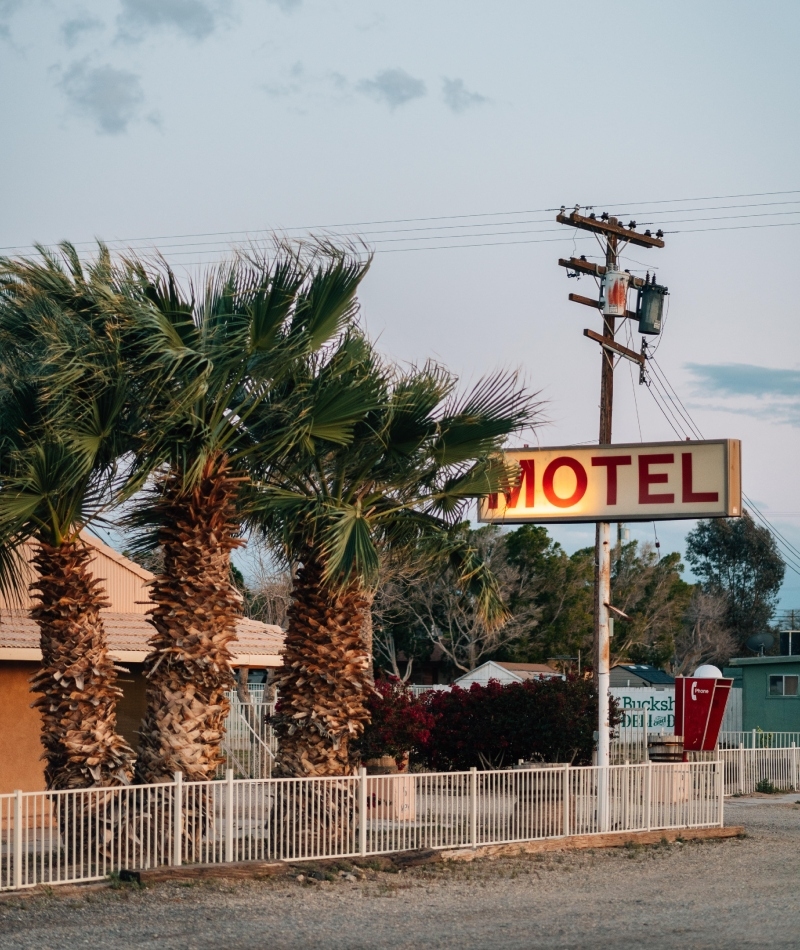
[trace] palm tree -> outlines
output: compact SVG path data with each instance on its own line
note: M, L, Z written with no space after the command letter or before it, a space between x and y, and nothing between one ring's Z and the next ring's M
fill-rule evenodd
M149 683L137 768L138 781L163 781L179 770L190 780L210 779L221 761L220 748L229 707L225 692L233 687L230 647L241 611L241 597L231 579L230 553L242 543L240 500L248 477L245 462L256 455L263 464L284 454L298 441L331 423L322 411L317 419L301 405L302 391L284 386L282 401L270 396L295 363L318 351L353 321L357 312L356 291L369 265L348 250L319 245L310 257L283 245L273 257L241 256L210 271L201 289L182 284L164 261L127 260L128 344L134 356L133 376L146 407L136 469L155 473L155 480L128 520L140 532L139 547L161 546L163 569L151 584L151 622L155 628L144 669ZM257 433L252 424L257 415L261 421Z
M286 775L349 775L357 763L350 747L369 718L364 702L371 685L371 645L363 636L382 549L426 560L432 566L448 564L456 569L457 580L474 594L486 621L498 625L506 616L494 579L456 528L472 498L509 486L509 474L497 454L507 436L532 421L532 399L518 388L514 374L498 374L481 381L463 397L455 394L456 378L434 363L404 373L381 363L365 340L349 340L347 350L330 360L334 388L345 385L364 409L349 444L336 444L321 438L298 444L292 454L276 461L262 477L248 522L296 568L282 672L276 685L281 699L275 724L280 737L279 766ZM323 402L328 381L312 359L299 383ZM349 374L335 364L350 361Z
M61 245L61 259L41 248L42 260L0 261L0 582L7 597L13 599L31 573L24 560L31 544L36 575L30 586L34 601L32 613L40 628L42 666L32 682L42 720L46 786L51 790L126 784L131 781L133 753L116 731L117 671L108 653L101 611L107 604L101 584L89 570L90 551L81 533L121 498L124 482L118 461L128 447L132 422L126 411L126 383L120 360L119 335L105 317L104 305L114 299L109 256L103 247L96 261L85 270L71 245ZM68 387L56 384L56 367L70 378Z

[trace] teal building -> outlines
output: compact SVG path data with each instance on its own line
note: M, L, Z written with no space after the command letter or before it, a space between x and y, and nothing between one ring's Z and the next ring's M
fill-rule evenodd
M733 659L723 675L734 677L736 687L741 681L742 695L742 730L747 731L759 729L765 732L800 732L800 655L787 656L759 656Z

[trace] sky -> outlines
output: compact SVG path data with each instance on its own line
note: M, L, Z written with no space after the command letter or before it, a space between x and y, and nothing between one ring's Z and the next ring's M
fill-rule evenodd
M656 357L663 387L705 437L742 439L744 491L790 543L800 550L800 330L792 276L800 250L800 113L798 99L800 5L789 2L554 2L452 0L384 2L361 0L0 0L1 182L0 253L28 253L32 242L74 241L89 254L93 239L163 252L191 274L238 242L264 240L272 231L361 236L376 252L361 295L365 324L387 354L404 362L436 357L469 382L500 367L516 368L542 399L542 424L531 437L543 445L565 445L597 439L600 356L582 329L601 329L598 314L567 301L568 292L596 296L594 279L568 280L558 257L598 253L597 242L554 223L556 208L578 204L664 228L665 250L631 249L623 264L639 274L654 270L670 290L668 317ZM616 371L614 441L659 441L677 437L652 394L623 363ZM661 542L661 551L682 550L688 522L631 525L631 538ZM591 525L553 529L568 551L592 543ZM800 608L800 576L788 569L780 606Z

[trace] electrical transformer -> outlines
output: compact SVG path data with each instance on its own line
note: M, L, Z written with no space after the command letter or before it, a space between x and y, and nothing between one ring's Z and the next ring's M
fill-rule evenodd
M630 278L630 273L607 268L604 275L602 285L602 312L608 316L624 317L626 312L628 286Z
M664 307L664 299L668 292L667 287L656 284L654 277L652 282L647 282L639 291L637 307L637 314L639 321L638 333L646 335L657 335L661 333Z

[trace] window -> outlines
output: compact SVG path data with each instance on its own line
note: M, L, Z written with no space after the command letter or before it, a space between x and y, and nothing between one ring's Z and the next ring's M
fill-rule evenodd
M769 697L776 697L787 696L794 697L798 697L798 686L800 678L798 675L769 675Z

